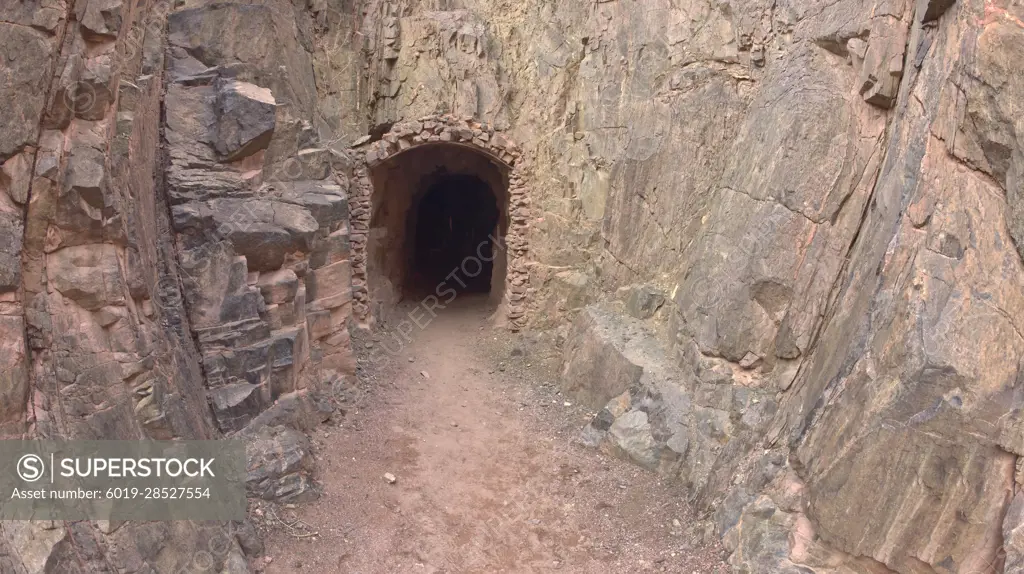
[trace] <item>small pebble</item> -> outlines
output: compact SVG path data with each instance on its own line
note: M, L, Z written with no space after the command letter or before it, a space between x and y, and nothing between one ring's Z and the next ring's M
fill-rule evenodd
M397 477L394 475L390 473L385 473L384 476L385 481L386 481L390 484L395 484L397 481Z

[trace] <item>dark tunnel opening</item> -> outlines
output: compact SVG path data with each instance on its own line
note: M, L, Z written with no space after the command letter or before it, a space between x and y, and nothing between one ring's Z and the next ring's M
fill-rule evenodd
M410 255L407 294L418 295L437 291L437 286L442 284L459 292L490 293L494 265L493 238L500 216L498 204L494 193L486 182L476 176L461 174L444 174L429 185L416 200L410 213L410 228L407 237L412 238L413 246L406 251Z
M508 264L504 238L510 224L507 168L489 155L461 145L441 143L421 145L397 154L372 169L372 215L366 241L367 285L375 316L385 318L402 302L429 301L432 295L446 306L463 292L489 309L497 309L505 302Z

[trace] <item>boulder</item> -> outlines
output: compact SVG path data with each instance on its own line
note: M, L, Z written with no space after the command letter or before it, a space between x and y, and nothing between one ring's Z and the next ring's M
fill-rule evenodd
M583 310L574 322L572 330L566 342L562 360L561 387L564 393L575 398L580 403L594 410L600 409L611 399L638 384L644 368L627 358L619 347L624 341L624 324L617 322L615 315L596 305Z
M235 538L244 554L251 557L261 555L264 550L264 545L259 533L249 519L231 523Z
M640 410L631 410L615 420L610 427L608 433L610 442L627 457L645 468L656 469L659 461L657 444L653 436L647 413Z
M313 500L318 497L317 489L310 476L313 469L313 458L310 442L301 432L281 426L262 427L251 437L251 441L247 446L247 473L246 486L250 496L281 502L297 502Z
M268 147L273 135L276 121L276 102L270 90L249 83L238 81L227 81L219 89L217 95L217 113L216 136L214 146L223 161L233 161L249 156Z
M230 81L224 83L217 92L217 137L213 145L224 162L232 162L249 156L270 144L276 117L276 102L268 89L244 82Z
M260 412L262 404L260 386L249 383L241 382L217 387L209 391L210 402L219 427L225 432L230 432L242 428Z
M769 496L761 496L745 507L737 524L726 536L726 545L734 550L741 547L743 552L734 552L728 560L734 572L786 574L806 574L812 571L805 567L797 565L789 560L791 531L795 528L796 518L793 514L780 511ZM870 569L842 570L853 572L887 572L879 568L875 567Z
M733 375L716 376L713 382L704 382L691 365L680 368L655 334L640 320L617 312L612 305L590 305L578 315L565 346L561 384L565 393L597 412L581 435L580 441L664 475L680 479L698 496L713 497L731 486L734 474L743 459L741 454L752 450L776 412L777 404L771 393L746 388L734 383ZM605 403L595 406L593 402L610 395Z

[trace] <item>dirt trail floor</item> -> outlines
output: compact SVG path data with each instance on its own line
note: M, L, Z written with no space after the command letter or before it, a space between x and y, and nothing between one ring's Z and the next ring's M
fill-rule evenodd
M461 297L396 353L363 368L372 373L363 383L374 387L334 425L317 431L318 476L324 487L320 501L284 510L284 521L303 526L298 529L281 528L271 531L260 567L267 573L429 574L434 573L591 573L676 572L688 574L726 572L719 548L694 545L693 522L680 486L663 482L652 474L574 442L589 415L559 394L552 370L530 362L535 353L514 345L511 333L489 327L490 310L482 300ZM384 337L361 346L398 348L394 339Z

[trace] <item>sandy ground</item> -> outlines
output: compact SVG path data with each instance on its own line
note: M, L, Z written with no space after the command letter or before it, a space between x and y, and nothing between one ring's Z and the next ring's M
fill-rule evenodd
M315 435L323 494L318 502L280 511L286 522L299 521L300 529L278 528L270 533L260 567L270 574L303 572L367 574L380 573L589 573L678 572L687 574L725 572L719 548L696 547L687 531L693 523L681 489L633 466L573 442L589 415L558 394L551 365L539 352L518 346L507 332L490 328L485 302L461 296L458 302L436 318L395 355L366 366L365 386L371 387L334 426L326 426ZM386 336L368 346L398 347Z

